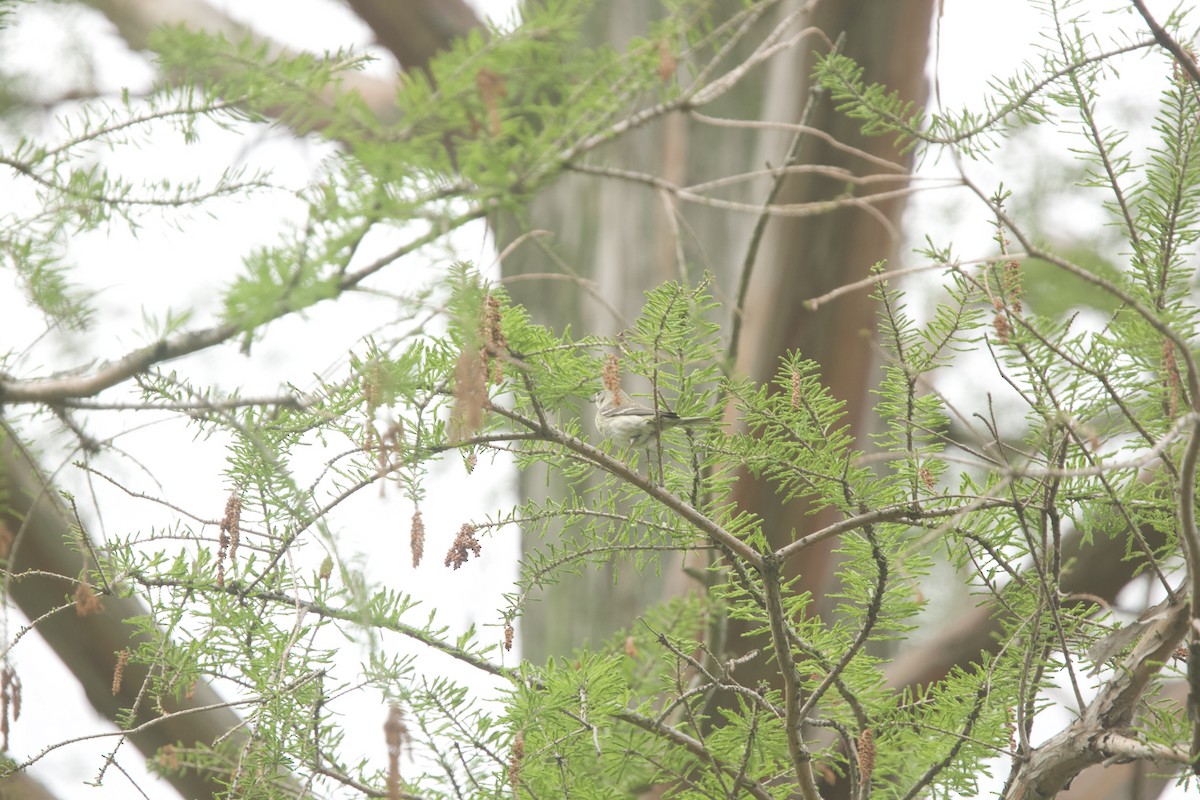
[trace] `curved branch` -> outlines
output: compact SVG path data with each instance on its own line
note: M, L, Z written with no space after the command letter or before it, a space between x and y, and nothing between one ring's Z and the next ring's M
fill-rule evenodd
M1080 719L1032 751L1029 760L1020 767L1005 796L1005 800L1051 800L1086 767L1114 757L1130 756L1129 741L1119 733L1132 719L1136 705L1152 679L1186 633L1190 617L1186 603L1180 603L1170 609L1150 628L1116 670L1113 678L1090 704ZM1174 761L1173 754L1155 751L1153 758Z
M51 576L78 575L82 559L76 548L83 533L73 530L70 516L54 488L8 426L0 422L0 490L5 500L0 509L0 530L21 543L11 551L8 568L14 575L40 572L38 579L10 581L9 596L29 619L39 619L73 589L72 583ZM148 615L150 611L136 598L105 596L99 599L104 612L83 618L77 614L54 614L38 624L38 631L67 667L72 670L93 707L108 719L116 720L123 709L134 707L139 689L148 674L145 666L130 664L126 669L120 693L113 694L112 679L117 651L137 648L142 639L125 620ZM239 717L207 683L200 683L185 698L161 697L164 716L147 726L152 718L146 708L131 724L140 729L127 735L149 760L165 745L182 743L209 746L222 737L234 747L243 746L249 735ZM166 773L166 779L185 797L211 797L225 789L216 773L190 770Z
M407 69L419 68L426 69L431 58L449 45L452 40L484 26L471 7L461 0L348 0L348 4L359 17L370 26L379 42L396 56L401 65Z
M1197 66L1195 58L1186 51L1157 21L1150 13L1143 0L1133 0L1133 4L1141 15L1154 36L1158 44L1168 50L1175 58L1177 62L1189 75L1192 81L1200 83L1200 70Z
M268 58L287 56L289 49L233 19L205 0L173 0L167 3L160 0L81 0L84 4L93 8L105 16L132 51L148 50L150 33L163 26L179 26L236 41L251 39L267 45ZM378 118L385 120L395 117L396 80L357 72L350 72L339 75L341 92L350 91L357 92Z
M68 399L92 397L145 371L154 365L179 358L226 342L246 332L244 325L224 323L209 328L184 333L135 350L114 361L107 362L91 373L86 375L25 380L6 380L0 375L0 403L42 403L53 404ZM483 209L473 208L439 225L432 225L427 233L366 265L343 276L330 296L307 304L294 305L281 303L256 326L255 330L288 315L305 310L324 300L336 299L341 293L353 289L369 277L409 253L441 237L447 229L452 229L484 215Z

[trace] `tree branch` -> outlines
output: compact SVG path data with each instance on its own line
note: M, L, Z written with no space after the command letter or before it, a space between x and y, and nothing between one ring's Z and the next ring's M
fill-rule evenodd
M70 516L53 487L7 425L0 422L0 494L5 498L0 508L0 531L6 531L20 547L13 546L7 568L14 575L35 571L45 573L45 579L9 582L9 596L29 619L39 619L75 588L64 579L49 576L78 575L82 557L73 547L84 534L73 530ZM117 651L136 649L142 640L125 621L151 613L139 600L129 597L103 596L100 600L104 612L83 618L76 614L54 614L39 624L37 630L78 679L91 705L106 718L116 720L122 709L131 708L148 673L144 666L130 664L126 669L121 692L114 695L111 687ZM222 736L236 748L249 740L240 718L207 683L200 683L184 698L161 697L162 706L169 716L128 736L149 760L165 745L210 746ZM166 778L184 797L211 797L225 788L216 773L188 770L167 773ZM141 726L153 718L144 713L131 724Z
M85 4L99 11L113 24L117 33L132 50L140 51L149 49L149 37L154 30L166 26L179 26L236 41L251 39L267 45L268 58L287 56L290 52L288 48L229 17L222 11L204 0L94 0L80 0ZM347 72L340 76L340 90L357 92L380 120L395 118L395 80L357 72ZM332 93L328 92L321 100L332 100Z
M1200 71L1194 58L1155 20L1142 0L1132 0L1133 4L1141 15L1158 43L1170 52L1175 58L1177 63L1187 72L1194 83L1200 83Z
M1084 768L1111 758L1129 757L1132 751L1128 739L1119 732L1132 721L1135 709L1152 677L1158 673L1187 630L1190 617L1186 602L1172 607L1150 627L1133 650L1114 671L1114 675L1077 721L1031 752L1029 760L1020 767L1005 796L1005 800L1051 800ZM1171 748L1154 748L1154 759L1176 761Z

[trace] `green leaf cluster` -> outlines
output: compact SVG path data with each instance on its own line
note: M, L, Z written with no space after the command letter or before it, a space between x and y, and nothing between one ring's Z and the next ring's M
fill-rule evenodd
M300 56L171 28L154 39L166 83L149 100L96 107L55 147L27 139L4 151L4 165L29 182L41 212L0 219L0 242L23 292L55 324L85 326L89 307L69 279L64 240L155 208L190 208L270 181L228 173L213 184L132 186L88 160L89 147L127 145L141 128L166 122L190 142L210 123L232 126L276 120L333 148L319 179L298 192L303 219L244 257L210 328L190 330L187 311L146 318L148 353L180 358L205 344L238 341L249 351L276 321L362 291L420 257L434 262L436 278L397 301L396 323L357 339L345 361L281 400L251 401L160 365L135 371L139 410L185 413L196 436L226 441L224 519L182 514L176 524L114 533L86 556L86 585L147 602L131 664L146 668L144 703L119 720L130 729L206 680L235 697L249 732L238 750L219 743L159 760L159 769L220 773L231 797L292 797L285 775L328 795L616 798L663 790L675 797L796 797L814 781L846 781L857 797L974 795L998 758L1018 783L1030 764L1051 692L1071 695L1081 721L1094 697L1128 705L1107 729L1176 759L1190 747L1188 728L1157 690L1184 667L1096 649L1117 623L1079 584L1078 553L1115 539L1151 590L1186 606L1200 560L1195 514L1200 379L1195 360L1199 100L1193 82L1175 73L1158 100L1153 144L1136 157L1123 130L1101 123L1095 97L1120 56L1150 47L1138 41L1100 50L1071 9L1049 4L1052 31L1039 61L997 84L981 108L933 115L864 77L862 67L842 54L820 59L815 77L863 132L960 159L992 158L1018 128L1072 120L1083 188L1105 194L1097 207L1120 247L1083 263L1035 236L1006 187L971 188L994 232L982 258L965 263L931 231L924 253L945 273L939 289L921 298L874 270L880 366L866 423L829 389L821 365L793 349L763 383L728 374L717 277L654 286L629 329L609 338L546 327L446 243L452 232L491 213L516 211L557 176L645 120L688 106L768 3L718 24L712 4L688 0L621 52L580 45L584 2L533 3L521 27L472 31L422 71L407 73L397 93L398 122L377 119L346 86L364 60L347 52ZM501 609L479 609L478 622L457 629L401 585L409 573L380 573L352 546L340 512L372 490L400 493L411 522L380 521L379 537L407 538L415 570L470 569L505 537L523 536L520 572ZM537 665L515 657L510 639L542 587L596 570L626 582L655 572L687 576L687 590L634 616L620 633ZM425 552L431 483L451 476L466 494L512 466L556 489L549 498L520 498L464 523L445 556ZM894 666L942 624L927 595L943 590L931 576L952 576L959 592L944 604L980 606L989 644L917 685L892 685ZM674 414L705 419L659 430L647 448L624 449L596 434L591 396L618 383L663 422ZM390 764L362 753L343 714L346 697L366 694L398 709ZM1039 302L1027 276L1030 259L1103 297ZM783 522L745 502L741 482L753 479L796 515ZM659 69L674 47L696 59L664 81ZM830 563L819 592L799 564ZM1105 697L1129 675L1146 676L1137 692ZM69 422L74 406L49 400L40 411ZM338 667L351 645L362 657L352 677ZM394 244L380 256L361 255L377 235Z

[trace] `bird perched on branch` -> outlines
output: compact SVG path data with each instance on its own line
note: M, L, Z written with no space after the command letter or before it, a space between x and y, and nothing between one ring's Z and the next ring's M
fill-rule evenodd
M636 402L622 390L605 388L595 395L594 400L598 405L595 423L597 429L602 436L621 446L647 447L664 430L675 427L707 424L712 421L706 417L682 417L673 412L651 409Z

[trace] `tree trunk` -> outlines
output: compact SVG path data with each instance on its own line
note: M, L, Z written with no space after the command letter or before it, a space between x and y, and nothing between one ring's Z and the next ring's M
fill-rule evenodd
M574 283L559 281L513 283L513 296L549 325L612 335L628 325L642 306L643 291L667 279L695 280L703 269L715 273L717 296L731 309L757 216L696 205L678 209L684 220L671 225L662 195L643 186L570 174L532 204L533 227L554 232L553 247L579 275L595 280L602 303L593 301ZM851 295L814 313L803 311L802 301L865 275L875 262L896 257L902 198L875 204L876 213L849 207L819 216L773 218L767 226L750 285L736 371L761 382L771 379L781 355L793 348L818 361L834 394L848 402L848 421L859 431L871 369L873 310L865 293ZM801 14L792 32L812 24L826 33L828 40L812 35L772 59L756 83L744 83L703 114L746 120L798 121L809 96L809 76L817 54L829 51L827 42L846 32L845 51L865 66L867 80L887 82L907 99L923 103L927 94L925 71L933 8L932 0L909 0L881 5L846 1L819 3L811 20ZM682 185L784 164L791 131L720 128L681 115L662 119L615 143L614 161L627 170L646 172ZM536 660L606 636L631 619L638 609L680 588L680 581L644 575L615 584L611 566L575 582L551 587L527 611L522 632L526 655ZM782 504L770 485L742 475L735 498L746 509L761 516L776 546L824 518L806 517L803 503ZM588 29L617 47L646 28L647 3L619 1L602 4ZM822 99L809 123L843 141L908 167L886 140L863 140L854 121L843 119ZM807 174L785 179L777 203L800 203L837 199L846 183ZM842 166L859 175L880 169L808 135L800 149L799 163ZM825 589L830 574L829 549L816 548L794 565L806 578L806 588ZM562 271L527 246L505 261L505 276ZM759 206L769 191L770 179L746 182L726 197ZM741 56L800 4L783 3L743 44ZM542 476L522 476L521 496L540 496L546 485ZM502 244L525 232L502 225L498 237ZM681 274L675 255L680 236L689 274ZM587 615L559 611L579 607L585 597Z

